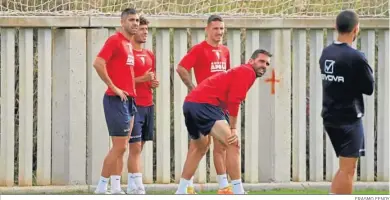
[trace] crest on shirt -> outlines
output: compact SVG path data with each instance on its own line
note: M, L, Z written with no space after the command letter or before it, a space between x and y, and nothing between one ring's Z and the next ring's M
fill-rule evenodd
M145 57L141 56L140 59L143 65L145 65Z
M220 60L220 52L218 50L214 50L215 54L216 54L217 60Z

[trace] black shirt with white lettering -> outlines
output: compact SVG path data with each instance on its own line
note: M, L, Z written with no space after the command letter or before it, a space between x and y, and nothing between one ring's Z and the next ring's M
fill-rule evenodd
M322 116L324 120L324 123L341 124L346 124L353 123L364 115L364 109L363 94L370 95L373 93L374 87L374 79L372 70L367 61L363 53L353 48L345 43L335 42L323 49L321 57L319 61L321 72L323 95L323 99Z

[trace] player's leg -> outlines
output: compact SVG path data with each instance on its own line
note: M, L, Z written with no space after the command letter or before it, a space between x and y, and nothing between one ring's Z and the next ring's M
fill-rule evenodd
M111 190L113 194L125 194L125 192L123 190L122 192L120 180L123 168L123 155L119 157L118 157L115 168L116 170L113 176L111 176ZM130 124L128 129L129 133L131 133L133 129L136 111L134 101L134 99L130 97L128 97L128 101L125 102L124 106L128 113L130 117Z
M146 142L153 142L154 136L154 105L147 107L147 113L145 117L145 122L142 134L142 151Z
M334 137L332 144L337 145L335 149L337 148L337 152L339 159L339 168L332 182L331 189L331 193L336 194L351 194L353 186L353 179L357 165L358 158L361 156L364 156L364 133L361 119L355 123L350 125L342 125L336 128L334 127L327 127L328 135L330 132L330 137ZM336 133L339 136L335 136Z
M129 135L129 128L131 125L131 116L127 109L127 103L121 101L119 97L113 96L109 96L105 95L103 101L105 116L107 125L112 142L112 147L109 151L104 160L100 179L95 192L99 194L103 193L107 193L107 189L108 183L110 176L114 176L113 179L116 179L117 172L118 161L118 159L122 159L127 146ZM113 193L119 192L114 190Z
M209 148L210 142L209 136L205 136L201 134L200 135L198 131L197 137L192 137L194 138L190 140L190 145L194 146L193 147L192 151L188 151L186 160L184 164L182 174L176 194L188 194L187 190L188 186L189 183L195 173L198 166L200 162L203 157L207 152ZM191 134L194 135L196 134Z
M213 138L214 147L213 152L213 160L217 175L217 181L219 185L218 194L232 194L232 190L229 186L228 179L226 172L226 149L222 143L217 140Z
M194 184L193 182L194 176L192 176L189 181L188 184L187 190L187 194L197 194L195 190ZM196 152L196 147L193 142L192 144L190 141L189 148L187 154L187 158L189 154L194 153L195 150ZM189 139L191 142L191 138L189 135Z
M145 108L141 107L137 107L137 114L135 115L134 126L132 131L131 134L129 142L129 151L127 167L128 169L128 178L127 193L130 194L138 194L139 189L140 190L144 191L144 187L136 184L136 180L139 180L139 177L142 181L142 176L140 168L140 160L142 148L142 140L141 142L142 132L143 126L145 122Z
M217 140L213 138L214 147L213 152L213 160L217 175L217 181L219 185L219 189L217 193L220 194L233 194L233 192L230 187L228 182L228 178L226 172L226 149L222 143ZM229 122L229 115L225 112L225 117L228 122Z
M238 141L232 144L228 144L228 139L231 135L231 132L230 127L226 120L219 120L217 121L216 121L212 129L211 128L210 136L212 136L224 145L228 156L226 156L226 165L227 171L231 179L232 179L233 191L234 194L244 194L245 192L243 188L241 177L239 150L239 145Z
M202 107L197 104L185 102L183 106L183 113L185 118L185 122L190 139L190 149L188 150L186 160L183 167L182 177L181 177L178 189L177 188L176 194L187 194L189 184L193 177L201 159L205 155L209 148L210 141L208 136L203 136L200 132L199 126L200 128L202 126L198 123L201 121L204 123L214 123L203 119L204 120L198 118L197 114ZM189 194L193 194L195 192L190 192Z

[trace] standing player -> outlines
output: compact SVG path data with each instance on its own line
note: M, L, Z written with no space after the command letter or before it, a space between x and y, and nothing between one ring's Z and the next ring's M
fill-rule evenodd
M262 76L266 72L266 68L269 66L271 54L264 50L259 49L253 53L248 63L210 77L201 82L196 88L189 93L185 100L183 107L183 112L187 129L192 140L191 141L195 148L192 152L188 154L184 165L181 179L176 194L186 194L188 183L195 172L200 161L208 150L210 142L209 135L213 137L223 145L227 149L226 164L228 173L232 180L233 190L233 194L244 194L241 178L239 150L239 141L236 133L237 125L237 116L240 104L246 97L247 93L257 78ZM230 123L228 123L224 112L227 107L228 110Z
M333 145L336 154L339 159L339 168L332 182L331 189L331 193L338 194L352 194L353 179L357 161L360 156L364 156L364 132L361 118L364 116L364 109L363 94L369 95L373 94L374 84L373 72L364 55L351 47L359 32L359 20L357 14L352 11L347 10L342 12L337 16L336 23L336 27L339 35L337 41L325 48L323 51L319 62L321 70L323 90L323 105L322 114L324 127Z
M177 71L182 80L190 91L195 87L191 79L191 76L189 72L193 67L197 83L198 85L205 79L213 75L230 69L230 54L228 48L225 46L220 44L222 40L224 32L224 23L222 18L217 15L211 15L208 19L206 30L207 36L206 40L194 46L180 62ZM217 174L217 180L219 183L219 187L218 194L232 194L231 188L229 186L226 173L226 151L220 142L216 141L215 140L213 153L214 157L214 163ZM188 193L195 194L193 183L193 179L192 177L188 187ZM189 154L194 151L194 146L193 142L190 142Z
M137 107L137 114L135 115L134 126L130 138L130 147L128 161L128 181L127 194L145 194L145 190L142 181L142 176L140 168L140 158L143 147L146 141L153 141L154 119L153 88L158 87L159 83L155 78L154 74L155 70L155 58L152 51L142 48L142 46L146 41L148 34L148 27L149 21L143 17L140 17L140 24L137 32L133 38L133 51L135 59L135 64L134 68L137 96L135 100Z
M128 144L129 137L133 124L133 117L136 112L134 97L136 96L133 66L134 68L134 58L132 48L130 41L131 37L136 33L139 25L139 19L135 9L125 9L121 15L121 22L122 30L113 35L108 38L93 64L97 72L100 77L108 87L103 99L103 103L106 121L108 129L112 142L112 147L105 158L104 161L100 179L96 189L94 193L101 194L107 193L108 180L111 175L111 194L124 194L120 186L120 177L123 165L123 156Z

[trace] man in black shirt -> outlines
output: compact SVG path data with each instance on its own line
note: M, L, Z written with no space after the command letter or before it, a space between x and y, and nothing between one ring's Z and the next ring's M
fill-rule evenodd
M363 53L351 47L359 32L359 20L356 13L349 10L340 12L336 19L336 26L338 33L338 39L332 44L324 48L319 62L321 71L323 90L323 105L322 114L324 127L334 148L336 154L339 159L339 168L332 182L331 189L331 194L352 194L353 179L357 161L360 156L364 156L364 132L361 118L364 116L364 109L363 94L372 95L374 88L374 82L373 73Z

